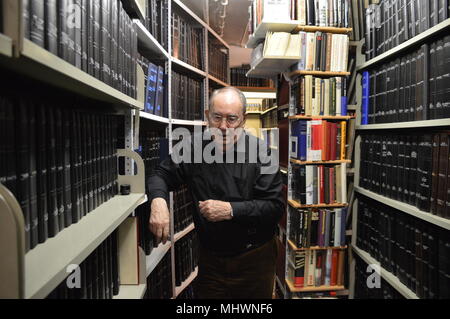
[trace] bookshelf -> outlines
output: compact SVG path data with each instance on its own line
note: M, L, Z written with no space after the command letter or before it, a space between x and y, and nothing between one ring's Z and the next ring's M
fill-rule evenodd
M145 27L140 20L134 18L133 23L138 32L138 42L141 51L154 55L155 58L159 58L167 60L171 59L168 53Z
M264 56L255 62L254 66L247 72L247 77L272 77L280 73L280 70L285 70L298 61L297 57L272 56Z
M403 284L402 284L398 278L391 273L387 271L380 266L380 274L382 278L386 280L389 284L399 292L406 298L411 299L419 299L416 294L409 289ZM366 252L353 245L352 246L352 250L359 256L369 265L379 265L379 262L373 258Z
M160 243L158 247L154 248L153 249L150 255L146 256L146 276L147 278L150 274L156 267L166 254L171 248L173 244L169 241L164 244Z
M276 93L275 88L271 87L256 87L240 86L236 86L239 90L247 92L261 92Z
M169 124L170 120L169 118L163 117L148 113L149 112L140 112L139 115L141 118L146 119L157 122L165 124Z
M205 121L196 121L186 120L172 119L170 122L174 125L194 126L206 126L207 124L207 122Z
M213 76L214 75L208 74L208 79L214 82L215 85L218 85L224 87L230 86L229 84L222 81Z
M198 267L195 268L195 269L185 281L184 280L180 286L176 286L175 289L174 298L178 298L176 297L181 294L185 288L191 284L193 280L197 277L198 273Z
M294 285L291 280L286 279L286 285L287 283L289 289L292 293L305 292L315 292L332 291L336 291L343 290L346 288L343 286L327 286L309 287L299 288L294 286Z
M172 68L176 71L182 72L186 72L194 76L195 77L199 77L203 78L207 77L207 73L189 64L174 57L171 57L172 63Z
M130 97L99 80L84 72L80 69L54 55L48 51L27 39L23 39L23 47L20 58L12 60L10 66L16 70L38 80L61 88L66 89L83 96L127 107L143 109L143 103Z
M277 32L288 32L290 33L296 29L298 25L298 21L262 21L258 26L253 34L249 36L248 43L247 41L246 47L252 49L256 47L258 43L265 39L266 34L268 31Z
M421 210L414 206L401 201L378 194L360 186L361 161L367 159L361 151L362 135L371 134L378 134L398 136L407 135L419 131L424 134L439 131L446 131L450 123L445 117L444 119L362 125L359 120L356 126L355 161L355 186L354 190L356 194L353 205L352 222L352 240L351 249L354 254L359 257L368 265L374 264L380 266L380 275L393 289L407 299L429 298L428 294L422 291L422 287L440 286L443 282L430 283L428 279L423 283L422 278L433 278L432 268L436 273L440 265L428 266L418 273L414 271L411 275L415 283L412 289L400 280L399 268L409 276L409 271L402 268L401 264L411 260L396 260L392 266L397 268L396 272L392 273L381 266L381 261L385 261L387 256L383 248L374 246L380 250L380 261L372 256L373 252L366 251L358 247L357 241L359 220L358 219L358 207L362 201L366 207L375 208L382 204L379 209L381 213L391 212L388 208L400 211L408 221L409 227L417 232L422 229L432 229L434 238L440 238L441 234L447 234L450 229L450 220ZM365 40L361 40L358 46L356 58L356 71L360 80L363 71L367 71L377 67L382 64L407 56L409 52L448 34L450 26L450 19L446 19L387 51L367 61L364 50L360 50ZM412 243L416 245L411 254L412 258L418 258L422 261L422 256L436 256L436 260L440 260L439 255L441 251L437 251L437 246L431 252L431 245L417 240L411 233L406 232L406 223L402 229L396 227L403 224L395 224L396 231L407 234L401 239L408 245ZM350 257L350 298L355 298L355 279L356 261ZM356 92L357 100L356 110L358 114L362 114L361 106L363 97L361 81L357 80ZM383 228L384 236L388 239L398 241L397 237L391 237L391 231ZM397 256L404 254L402 247L391 251ZM431 187L432 181L421 181L417 180L411 182L417 184L424 183ZM433 260L426 258L423 262L429 264Z
M362 71L370 68L397 55L400 55L410 48L413 47L417 47L424 42L440 33L445 31L450 28L450 19L447 19L439 24L416 36L412 38L398 46L370 60L362 63L356 67L356 71ZM362 59L365 60L365 57Z
M174 243L181 239L182 238L195 229L194 223L191 223L190 225L183 230L175 234L173 238L174 238L173 241Z

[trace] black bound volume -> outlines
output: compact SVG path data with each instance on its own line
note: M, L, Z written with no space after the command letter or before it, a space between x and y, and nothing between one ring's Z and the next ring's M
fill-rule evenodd
M63 128L62 137L63 143L62 147L63 167L63 195L64 207L65 227L69 227L72 223L73 218L72 211L72 191L71 168L71 164L73 163L71 160L71 120L71 111L64 111L62 114Z
M81 0L80 4L81 6L81 33L80 31L81 39L81 68L84 72L89 73L89 45L88 47L89 41L89 20L90 0Z
M30 36L31 41L44 48L45 46L45 22L44 18L45 14L45 5L44 0L34 0L29 2L31 27Z
M48 189L47 193L48 201L48 221L49 237L53 237L57 235L60 230L59 227L59 212L58 208L57 191L57 179L56 156L56 147L55 124L55 112L53 107L46 107L47 119L46 125L47 124L47 171L47 177Z
M47 138L46 121L46 113L44 108L40 105L37 108L37 127L41 128L37 132L37 142L36 146L37 150L37 186L38 220L38 242L41 243L45 242L49 235L48 224L49 217L48 212L47 185L47 147L46 142Z
M58 15L57 0L46 0L45 3L45 48L49 51L55 55L58 55ZM30 1L33 2L35 1Z
M67 61L69 60L69 36L66 16L67 8L69 4L69 0L59 0L58 12L59 16L58 23L58 56Z
M31 30L30 11L30 1L32 0L22 0L23 10L23 23L24 37L27 39L31 40L31 33L30 35ZM3 31L3 14L2 9L3 11L3 7L1 4L0 9L0 33L4 32Z
M29 127L28 131L29 147L30 154L29 159L30 190L30 227L31 225L30 234L30 249L34 248L38 243L38 208L37 169L36 163L37 163L37 153L36 122L36 108L33 102L28 104L27 109L29 120Z
M56 191L57 199L58 215L59 229L61 230L65 228L65 214L64 191L64 152L63 131L63 127L61 109L59 108L55 108L55 142L56 164L56 168L57 184Z
M111 44L111 37L110 33L111 27L111 23L110 19L111 15L111 0L101 0L101 20L100 24L101 32L100 42L101 70L101 80L107 84L111 84L110 78L111 74L110 70Z
M82 0L73 0L72 4L74 5L75 11L71 13L74 14L72 21L73 25L73 29L74 53L75 55L74 60L74 64L77 68L82 69L82 44L83 46L82 39L82 17L84 12L82 10Z
M92 0L92 15L93 21L89 21L93 23L92 36L92 43L88 44L93 46L93 55L94 71L94 75L97 79L101 79L101 67L100 63L101 59L101 6L101 0Z

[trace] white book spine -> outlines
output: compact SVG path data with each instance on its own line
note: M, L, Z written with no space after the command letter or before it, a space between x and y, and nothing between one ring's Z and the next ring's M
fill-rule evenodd
M331 56L330 71L333 72L335 71L336 52L336 36L337 35L333 34L330 36L332 37L331 44Z
M302 31L301 33L300 31L301 45L301 53L300 66L300 70L305 70L306 61L307 43L307 36L306 32Z
M306 205L312 205L313 203L313 170L314 166L310 165L307 165L306 168L306 178L305 176L306 184Z
M341 77L337 77L336 80L336 116L340 116L342 112L341 95L342 97L342 79Z
M335 209L335 219L334 238L334 246L338 247L341 246L340 237L341 239L341 223L342 213L342 209Z
M338 0L337 2L338 6L337 14L338 12L336 24L337 27L341 27L342 25L342 0Z
M328 16L328 0L321 0L319 1L320 11L320 18L319 25L322 26L327 26Z
M306 76L305 79L305 114L308 115L312 115L312 76Z
M322 267L317 267L317 259L318 259L317 255L317 251L315 251L316 266L315 271L315 285L319 286L320 284L321 286L321 281ZM323 264L323 259L321 261ZM323 258L323 256L320 257Z
M306 0L298 0L297 2L298 16L299 24L302 25L306 25Z

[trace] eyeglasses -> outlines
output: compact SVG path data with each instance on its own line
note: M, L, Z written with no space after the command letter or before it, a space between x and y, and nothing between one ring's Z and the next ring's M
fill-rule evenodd
M210 117L211 120L216 124L221 124L224 118L225 118L226 121L228 125L232 126L237 124L240 118L239 116L235 115L231 115L224 117L223 116L219 114L213 113Z

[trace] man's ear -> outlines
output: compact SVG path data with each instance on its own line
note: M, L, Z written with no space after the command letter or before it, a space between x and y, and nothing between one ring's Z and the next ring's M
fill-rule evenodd
M205 121L208 121L209 117L209 109L207 109L204 111L205 117Z

